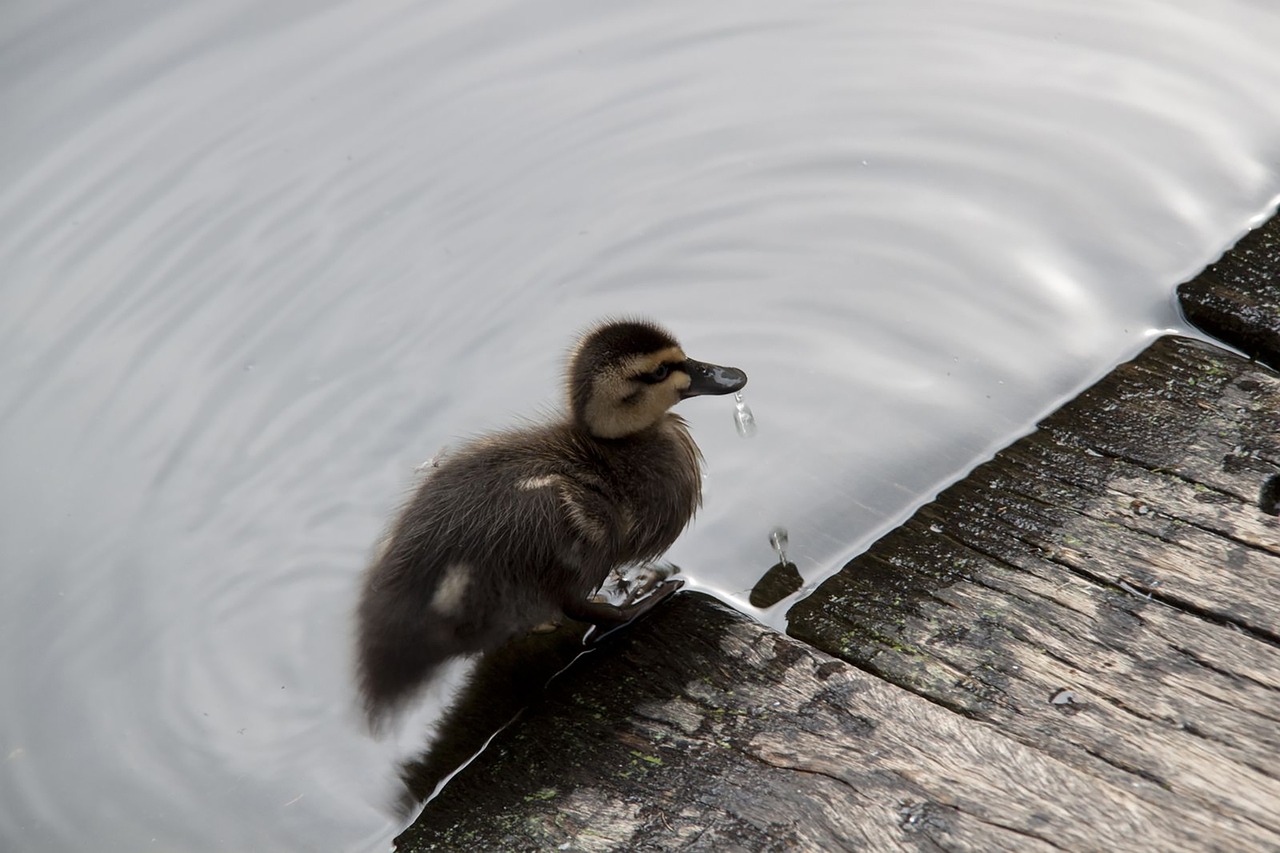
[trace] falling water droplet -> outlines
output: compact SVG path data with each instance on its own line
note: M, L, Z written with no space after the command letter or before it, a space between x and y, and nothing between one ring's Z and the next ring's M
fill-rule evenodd
M769 533L769 542L772 548L778 553L781 563L785 565L787 560L785 551L788 545L788 533L785 527L776 527Z
M735 396L735 405L734 420L736 429L740 437L749 438L756 434L757 428L754 416L749 406L745 403L742 392L737 392Z

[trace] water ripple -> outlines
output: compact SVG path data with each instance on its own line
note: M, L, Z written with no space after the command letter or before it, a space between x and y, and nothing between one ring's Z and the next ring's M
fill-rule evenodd
M969 2L631 5L391 0L212 4L68 0L0 10L0 385L0 564L6 771L0 779L0 838L15 848L183 849L383 848L394 830L392 772L402 744L370 741L357 724L348 682L351 602L360 565L423 460L464 434L542 411L555 396L569 333L606 314L651 314L673 326L692 354L745 367L760 433L749 444L736 439L729 404L694 400L686 410L709 462L705 511L671 554L700 584L744 608L752 582L773 560L766 533L787 526L792 558L810 586L958 475L1178 318L1169 292L1265 210L1280 190L1279 12L1241 1L1203 9L1150 2Z

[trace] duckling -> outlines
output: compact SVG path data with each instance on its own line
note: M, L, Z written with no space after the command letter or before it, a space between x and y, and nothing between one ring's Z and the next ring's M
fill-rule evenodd
M571 354L566 377L567 413L549 423L482 436L439 459L392 526L380 552L366 572L357 612L357 664L359 688L372 725L429 679L441 664L457 656L488 651L536 626L567 617L602 626L618 625L643 614L681 585L677 579L663 580L649 597L620 606L589 599L616 567L654 560L669 548L693 517L701 501L700 452L681 417L668 410L686 397L735 393L748 382L745 372L689 359L671 333L646 320L607 321L584 334Z

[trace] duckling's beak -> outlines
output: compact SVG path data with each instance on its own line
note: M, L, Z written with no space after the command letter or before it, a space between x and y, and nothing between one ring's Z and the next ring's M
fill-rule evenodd
M737 368L720 366L697 361L692 359L687 359L682 369L691 377L690 386L681 392L681 399L701 395L720 395L737 392L747 384L747 375Z

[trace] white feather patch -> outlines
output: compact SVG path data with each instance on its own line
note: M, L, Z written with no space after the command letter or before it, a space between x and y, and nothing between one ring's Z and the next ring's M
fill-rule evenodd
M529 477L517 483L517 488L526 491L531 491L556 485L563 479L557 475L541 475L543 476Z
M471 571L470 567L461 563L450 566L446 571L444 576L440 581L431 600L430 607L441 614L449 614L457 611L460 607L466 589L469 584Z

